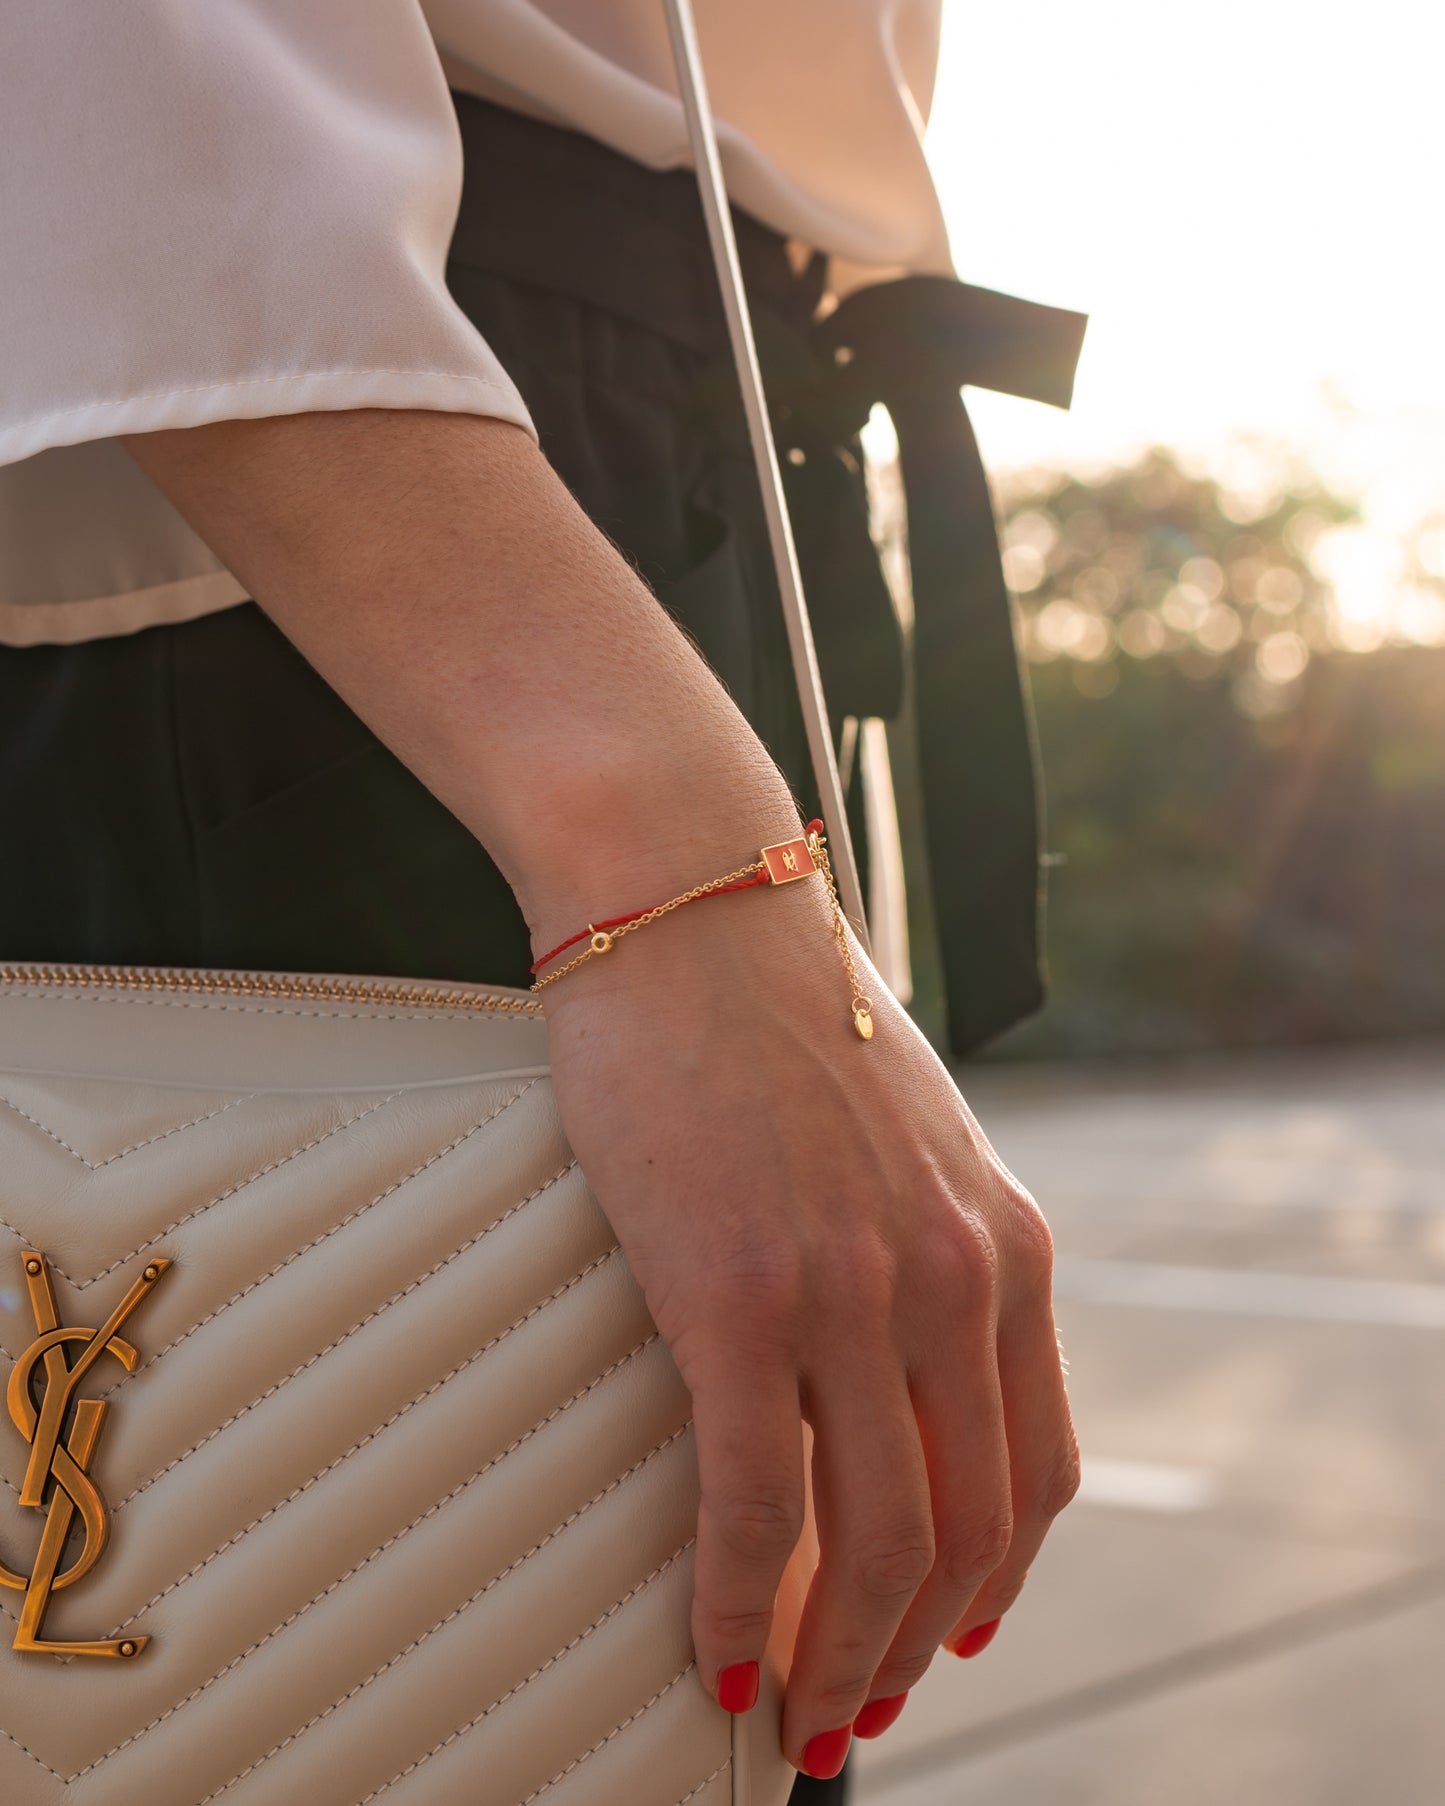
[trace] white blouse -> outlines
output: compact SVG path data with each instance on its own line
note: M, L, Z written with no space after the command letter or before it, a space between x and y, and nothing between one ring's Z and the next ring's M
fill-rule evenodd
M0 643L71 642L191 617L242 600L245 592L116 444L115 435L235 418L361 407L435 408L532 423L509 376L448 295L443 272L461 187L461 148L448 84L583 132L656 169L691 162L661 0L124 0L50 0L0 11ZM941 0L696 0L699 30L731 197L777 230L830 253L834 292L905 273L952 274L946 234L921 143L935 72Z

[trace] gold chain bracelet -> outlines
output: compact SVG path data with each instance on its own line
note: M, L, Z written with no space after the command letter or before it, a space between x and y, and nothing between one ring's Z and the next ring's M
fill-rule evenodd
M801 837L761 849L759 860L695 887L658 905L588 926L536 960L531 969L535 977L531 989L535 993L574 971L595 956L609 952L619 938L657 920L688 903L728 891L794 882L820 871L824 879L832 908L835 938L852 988L851 1006L855 1030L862 1040L873 1036L872 1001L864 994L848 938L846 921L838 897L821 821L812 821ZM587 947L550 972L536 977L543 967L583 940Z

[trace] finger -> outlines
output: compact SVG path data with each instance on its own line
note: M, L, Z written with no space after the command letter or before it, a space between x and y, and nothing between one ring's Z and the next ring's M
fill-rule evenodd
M850 1356L823 1374L806 1374L804 1403L814 1430L813 1481L821 1557L802 1614L785 1704L783 1746L794 1765L821 1778L839 1771L853 1722L868 1697L874 1674L915 1595L934 1564L934 1536L926 1465L904 1372L891 1347L891 1336L880 1333L874 1345L885 1351L870 1362L857 1341Z
M1008 1559L1015 1538L1009 1453L991 1313L960 1320L956 1308L952 1324L940 1323L930 1342L930 1357L913 1376L912 1391L928 1473L936 1540L936 1560L874 1675L869 1706L904 1695L921 1678L966 1611Z
M699 1362L691 1375L701 1487L692 1623L699 1674L726 1710L745 1711L757 1701L760 1661L768 1641L776 1593L804 1520L803 1426L796 1373L790 1362L747 1354L734 1342Z
M1053 1521L1078 1492L1079 1460L1051 1306L1045 1293L1004 1314L998 1342L1001 1395L1010 1457L1014 1536L1005 1559L984 1583L945 1641L957 1654L978 1654L991 1638L984 1635L1016 1602Z

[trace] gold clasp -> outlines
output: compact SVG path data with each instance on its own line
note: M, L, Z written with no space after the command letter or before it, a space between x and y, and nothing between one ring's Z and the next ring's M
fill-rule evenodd
M11 1420L31 1448L19 1504L47 1511L39 1549L30 1576L17 1574L0 1562L0 1585L25 1592L13 1646L16 1651L129 1659L137 1655L150 1639L146 1636L88 1641L48 1641L41 1634L51 1593L85 1578L101 1557L109 1537L109 1510L88 1469L110 1404L94 1398L75 1399L70 1431L64 1435L64 1422L80 1382L106 1352L114 1356L129 1374L137 1367L137 1350L117 1333L173 1263L168 1258L151 1259L100 1329L62 1325L46 1256L28 1249L20 1257L38 1334L16 1362L6 1392ZM84 1541L69 1569L59 1567L76 1512L84 1528ZM38 1407L32 1395L32 1377L43 1366L44 1389ZM72 1366L64 1345L75 1341L84 1346Z

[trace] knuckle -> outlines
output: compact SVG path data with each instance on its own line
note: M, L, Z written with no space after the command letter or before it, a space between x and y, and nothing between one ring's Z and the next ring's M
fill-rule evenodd
M1029 1574L1026 1570L999 1580L988 1589L988 1608L991 1614L1000 1616L1012 1608L1022 1593Z
M707 1269L677 1328L657 1317L691 1389L711 1396L728 1391L736 1384L739 1370L764 1367L794 1359L805 1317L803 1276L787 1259L738 1257Z
M1076 1440L1071 1431L1065 1445L1044 1475L1039 1491L1038 1499L1041 1515L1051 1519L1057 1516L1072 1502L1079 1490L1081 1478L1081 1460Z
M1000 1265L999 1249L989 1226L979 1217L968 1211L955 1211L945 1231L936 1237L928 1249L924 1271L933 1287L953 1303L960 1299L988 1300L997 1288Z
M763 1490L759 1489L725 1505L717 1513L719 1538L724 1551L733 1558L749 1564L783 1563L798 1541L805 1520L802 1497L790 1490Z
M764 1245L756 1242L718 1254L708 1266L705 1288L712 1318L727 1324L736 1320L739 1313L775 1317L791 1314L802 1306L805 1279L804 1266L799 1249L782 1244Z
M721 1647L754 1649L763 1647L770 1630L773 1615L766 1609L730 1609L699 1598L694 1623L695 1633Z
M827 1293L840 1308L840 1314L850 1323L871 1326L887 1321L893 1311L898 1279L897 1255L879 1237L863 1234L838 1239L833 1249Z
M971 1212L964 1212L959 1215L956 1242L956 1260L977 1280L991 1287L996 1280L1000 1263L999 1249L992 1229L981 1217Z
M882 1698L909 1691L921 1680L931 1666L937 1648L891 1653L870 1682L870 1691Z
M1014 1181L1008 1185L1008 1203L1011 1222L1011 1246L1026 1275L1038 1279L1048 1279L1053 1273L1055 1248L1053 1236L1044 1214L1030 1193Z
M870 1599L889 1601L913 1597L927 1579L935 1564L935 1547L931 1529L921 1528L910 1533L896 1533L885 1540L864 1544L855 1552L852 1567L853 1582L858 1591Z
M852 1669L829 1680L817 1693L820 1721L829 1724L849 1722L856 1715L871 1689L874 1678L874 1670Z
M962 1591L976 1590L983 1579L997 1570L1006 1559L1013 1540L1013 1523L1011 1514L1005 1509L982 1521L963 1526L940 1556L940 1567L943 1577L949 1585Z

